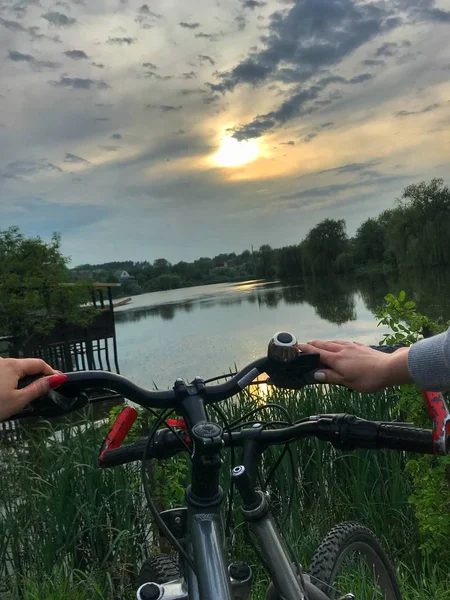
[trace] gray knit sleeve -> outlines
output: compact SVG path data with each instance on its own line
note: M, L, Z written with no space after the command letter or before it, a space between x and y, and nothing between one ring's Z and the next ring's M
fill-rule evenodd
M450 390L450 327L447 332L421 340L411 346L408 356L408 370L415 383L423 390L440 391L445 391Z

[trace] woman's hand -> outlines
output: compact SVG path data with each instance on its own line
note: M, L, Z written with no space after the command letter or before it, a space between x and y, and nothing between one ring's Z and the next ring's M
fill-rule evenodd
M408 370L408 358L409 348L401 348L390 355L373 349L361 343L339 340L329 341L315 340L305 344L298 344L298 348L304 353L319 352L321 362L327 365L328 369L321 369L315 373L315 379L321 383L339 384L360 392L375 392L387 387L413 382Z
M33 358L15 359L0 359L0 421L9 417L19 411L32 401L46 394L49 390L57 387L63 383L68 377L55 370L42 360ZM24 377L31 375L45 375L23 389L17 389L18 381Z

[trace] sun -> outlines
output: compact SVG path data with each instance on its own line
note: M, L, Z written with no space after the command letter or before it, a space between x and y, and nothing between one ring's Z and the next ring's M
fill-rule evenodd
M234 167L246 164L256 159L259 154L259 149L256 140L247 140L239 141L232 137L223 137L219 149L213 157L213 161L218 165L222 167Z

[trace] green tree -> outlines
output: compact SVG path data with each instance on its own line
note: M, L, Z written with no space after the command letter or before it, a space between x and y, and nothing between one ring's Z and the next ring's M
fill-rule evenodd
M38 238L26 238L16 226L0 232L0 333L21 339L32 332L43 333L49 332L59 320L78 325L88 325L94 317L94 311L81 306L90 300L90 282L70 283L70 275L67 267L69 260L62 255L60 249L60 235L54 234L49 244Z
M301 246L299 245L293 245L280 248L277 254L276 267L277 276L281 278L300 278L303 274L303 260Z
M334 272L336 269L336 258L342 253L348 250L349 243L346 232L346 224L344 220L325 219L308 232L303 244L303 249L305 254L305 258L304 262L309 272L313 275Z
M166 290L179 288L181 284L181 280L179 276L175 274L162 274L154 280L154 289L159 290Z
M171 269L171 263L167 260L163 258L159 258L155 260L153 264L154 274L155 277L159 277L161 275L169 273Z
M353 240L353 255L355 264L360 267L368 267L382 264L384 258L385 246L385 229L379 219L369 218L360 225Z
M258 253L256 272L257 277L268 279L275 276L275 252L270 245L266 244L260 247Z
M448 265L450 261L450 245L448 241L448 233L450 229L450 190L444 183L442 179L433 179L428 183L424 182L407 186L395 209L389 212L389 220L386 220L386 229L387 249L392 252L401 270L409 269L422 270L437 266Z

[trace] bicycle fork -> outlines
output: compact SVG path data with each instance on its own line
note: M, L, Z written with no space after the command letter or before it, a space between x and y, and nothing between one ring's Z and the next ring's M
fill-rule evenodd
M242 512L244 518L257 539L276 589L269 593L267 598L271 600L271 595L276 600L283 598L283 600L327 600L327 596L310 583L304 576L300 568L298 573L290 557L288 550L269 511L269 501L264 493L255 489L244 466L238 466L233 469L233 478L243 501Z

